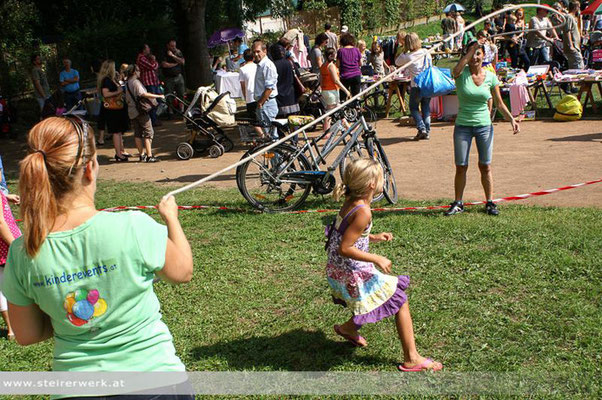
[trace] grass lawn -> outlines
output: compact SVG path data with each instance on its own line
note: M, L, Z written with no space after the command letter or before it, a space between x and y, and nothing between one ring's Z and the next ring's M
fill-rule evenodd
M600 209L539 207L502 204L499 218L485 216L481 208L471 208L463 215L447 219L439 212L374 214L375 232L392 231L395 241L372 246L374 251L392 259L395 274L409 274L412 281L408 291L419 349L425 355L441 360L449 372L507 372L563 375L555 387L562 395L579 394L588 398L600 393L602 334L600 304L602 281L602 230ZM371 345L364 349L354 349L333 334L332 326L349 318L345 310L331 303L324 272L325 260L323 227L333 214L282 215L210 210L206 211L181 211L181 221L193 248L196 271L191 284L174 286L161 282L154 287L162 303L164 318L173 335L178 353L190 371L202 370L393 371L401 353L392 320L363 327L362 332ZM162 186L101 181L97 197L97 207L156 203L167 190ZM3 370L49 370L51 363L51 342L25 347L0 339L0 364ZM237 191L206 188L182 194L177 201L183 205L224 205L248 208ZM308 208L337 207L333 202L316 197L307 204Z

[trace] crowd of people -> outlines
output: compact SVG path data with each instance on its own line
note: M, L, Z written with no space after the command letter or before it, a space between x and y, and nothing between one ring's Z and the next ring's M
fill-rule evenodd
M277 42L271 45L260 39L254 41L249 49L240 39L231 43L232 53L224 59L217 56L213 66L216 71L223 68L239 72L239 80L249 117L256 118L263 128L257 133L267 138L274 138L275 132L271 123L278 117L286 117L300 112L299 99L307 90L300 78L305 70L317 75L321 89L321 95L326 109L332 109L349 97L357 94L361 91L362 75L383 76L395 66L395 58L387 60L380 40L376 36L369 47L364 40L358 40L343 26L339 35L333 32L331 25L326 23L323 32L316 35L313 46L307 52L299 51L299 43L305 40L302 35L285 33ZM403 52L406 33L402 31L398 34L395 44L395 54L399 55ZM323 129L328 130L329 124L327 119ZM420 38L415 38L414 42L420 42Z
M514 11L507 11L498 15L484 23L484 31L490 37L495 45L500 59L510 58L512 67L527 70L532 65L550 64L560 58L566 58L566 69L583 69L585 65L582 52L583 38L587 36L589 30L602 30L602 19L598 16L588 16L585 20L579 12L587 6L587 2L562 0L551 6L562 15L551 13L546 8L537 8L536 14L527 21L525 17L525 11L521 8ZM461 51L470 42L476 38L475 31L463 29L472 22L464 20L461 12L450 11L441 22L445 51ZM448 39L455 33L460 33L455 41Z
M115 152L114 162L127 162L132 155L124 150L123 134L131 128L134 133L139 162L155 163L160 159L154 155L152 148L155 127L162 126L157 116L158 105L155 99L164 99L164 93L173 93L181 99L185 98L185 85L183 68L186 60L173 39L167 42L160 63L147 44L143 44L133 64L123 64L117 69L115 61L109 59L101 61L98 68L92 68L96 76L96 89L100 103L97 125L98 131L96 146L105 145L105 131L112 140ZM40 108L41 117L45 117L44 107L52 106L52 114L56 114L55 110L69 111L75 108L81 108L82 95L79 72L72 67L71 60L66 57L62 60L64 68L59 75L59 89L53 93L50 87L41 56L35 53L31 59L32 65L31 76L35 97ZM183 111L183 104L178 102L178 107ZM151 105L145 107L145 102ZM167 112L173 112L168 107Z

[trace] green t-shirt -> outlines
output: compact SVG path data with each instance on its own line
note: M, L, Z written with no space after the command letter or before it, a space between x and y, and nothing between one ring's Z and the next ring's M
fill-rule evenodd
M472 78L469 67L465 67L460 76L455 81L459 105L459 109L455 124L462 126L488 126L492 123L487 101L492 97L491 92L492 88L499 85L499 81L495 74L486 69L486 75L484 81L480 86L476 86Z
M32 70L32 78L35 82L35 80L39 81L40 84L44 92L45 96L44 98L46 98L50 96L50 90L45 71L41 68L35 67ZM34 92L35 96L39 98L40 96L37 90L36 91L34 87Z
M126 212L118 213L100 212L73 230L50 233L42 245L38 254L33 260L25 253L23 237L14 241L10 247L2 290L9 302L21 306L36 304L50 317L54 331L54 348L53 371L184 371L185 367L175 353L171 334L161 319L159 302L153 290L152 282L156 272L164 267L167 242L167 229L142 212Z

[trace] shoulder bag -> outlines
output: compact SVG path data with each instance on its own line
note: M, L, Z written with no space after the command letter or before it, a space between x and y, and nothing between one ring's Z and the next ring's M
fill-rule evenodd
M439 68L427 62L427 58L425 55L424 62L424 68L422 72L414 78L414 82L419 88L421 97L435 97L447 94L455 90L455 84L453 80Z
M130 82L126 82L126 88L130 94L135 103L137 111L140 113L148 113L154 108L158 106L157 101L153 98L148 98L140 96L134 96L131 90L130 86Z

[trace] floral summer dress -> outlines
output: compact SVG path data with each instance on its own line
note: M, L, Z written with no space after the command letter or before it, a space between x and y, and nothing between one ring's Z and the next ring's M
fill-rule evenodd
M0 192L0 212L2 212L5 220L14 238L17 238L21 236L21 232L13 216L7 199L4 194ZM4 240L0 238L0 266L3 266L6 262L9 246Z
M367 323L373 323L397 313L407 299L404 290L408 287L410 279L405 275L395 276L384 274L377 269L373 263L359 261L341 256L338 252L344 233L348 226L348 218L364 205L354 207L344 218L338 215L327 247L328 261L326 269L327 279L330 286L334 303L348 307L353 312L353 322L359 327ZM369 252L369 236L372 226L372 221L366 228L354 245L359 250Z

